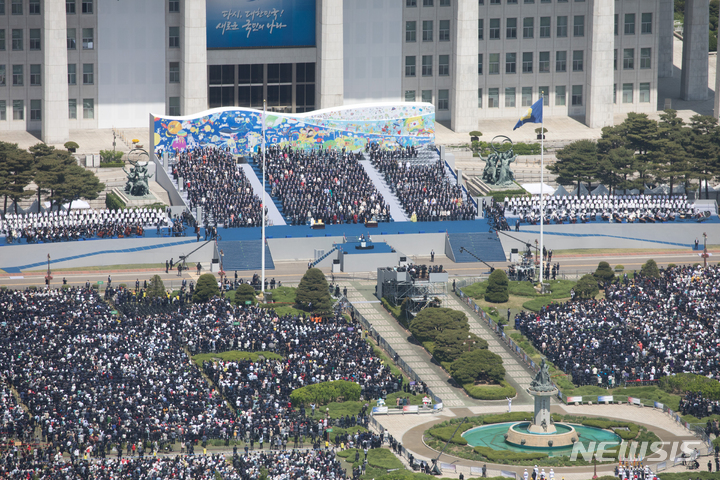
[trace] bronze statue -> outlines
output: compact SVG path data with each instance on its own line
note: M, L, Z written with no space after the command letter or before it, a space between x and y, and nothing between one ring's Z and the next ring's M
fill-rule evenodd
M510 163L513 163L517 157L514 153L512 147L512 142L508 137L502 136L495 136L490 144L494 151L485 160L486 164L482 176L483 181L490 185L497 186L508 186L514 184L514 175L510 168ZM493 142L496 138L503 137L505 139L502 143L510 143L510 148L506 151L498 151Z
M556 389L551 380L548 367L548 366L543 358L540 368L530 385L530 389L540 392L547 392L552 391Z
M124 189L127 194L138 197L142 197L147 195L150 193L149 186L149 180L152 176L152 174L148 174L147 169L147 164L135 164L129 172L123 168L123 171L127 174L128 180Z

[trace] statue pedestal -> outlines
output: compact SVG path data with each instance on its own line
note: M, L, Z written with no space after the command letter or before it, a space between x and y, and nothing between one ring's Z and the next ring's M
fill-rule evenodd
M164 203L161 199L156 196L151 190L148 195L141 197L132 196L125 193L123 189L115 187L112 190L125 204L128 208L140 207L157 203Z
M551 422L550 407L550 398L558 393L556 388L551 391L537 391L531 388L526 391L534 398L534 418L532 424L528 427L528 431L535 433L556 433L556 426Z
M515 182L507 186L500 186L490 185L483 181L480 174L469 179L467 183L467 188L473 196L485 196L489 194L499 192L511 190L518 190L522 188L520 185Z

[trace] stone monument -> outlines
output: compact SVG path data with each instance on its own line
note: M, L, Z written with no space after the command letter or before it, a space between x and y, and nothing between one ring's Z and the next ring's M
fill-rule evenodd
M147 162L139 162L133 166L129 172L123 168L123 170L127 175L128 180L124 190L126 194L135 197L144 197L150 194L149 181L152 176L153 175L148 173L148 166Z
M512 142L507 136L497 136L489 143L494 151L485 160L485 166L482 176L482 181L490 186L501 187L507 187L513 185L515 179L513 173L510 169L510 164L516 160L517 156L513 153ZM496 138L503 138L502 144L509 143L511 147L507 150L499 152L494 143Z

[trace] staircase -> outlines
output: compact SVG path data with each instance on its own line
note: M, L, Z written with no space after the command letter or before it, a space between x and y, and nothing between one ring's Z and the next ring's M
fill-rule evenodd
M223 269L226 271L232 271L237 270L241 271L252 270L259 270L262 268L261 249L261 242L259 238L258 240L230 241L218 241L217 251L222 250L224 255L223 260ZM265 245L265 269L274 269L275 267L269 247Z
M332 249L313 262L312 261L311 267L314 267L324 260L326 258L339 249L339 245L335 245Z
M285 222L287 222L287 219L284 215L282 204L280 200L276 198L271 195L272 187L270 183L266 179L265 190L267 194L266 198L270 198L274 204L279 214L281 215ZM260 163L255 162L250 159L251 163L248 164L254 173L257 179L262 179L262 169L259 164ZM261 186L256 193L259 197L261 194Z
M262 184L255 171L249 164L242 164L238 167L241 168L252 187L255 194L262 200ZM272 203L268 202L267 205L268 212L267 217L273 226L286 225L285 219L282 216L277 202L273 200ZM268 192L265 198L272 200L272 198Z
M462 263L477 262L476 259L466 252L460 252L460 247L463 247L481 258L487 262L506 262L506 257L502 245L495 233L449 233L448 238L452 253L453 260L457 263Z
M378 191L383 196L384 200L389 204L390 214L394 221L400 221L405 222L410 220L400 202L398 198L393 192L380 173L372 164L369 160L359 162Z

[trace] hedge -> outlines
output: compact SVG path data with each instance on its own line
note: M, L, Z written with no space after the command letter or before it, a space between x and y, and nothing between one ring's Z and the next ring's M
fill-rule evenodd
M338 381L323 382L305 386L295 390L291 393L290 398L293 405L306 405L314 403L323 405L334 401L338 398L343 396L346 401L356 401L360 399L361 387L356 383L344 380L336 380Z
M510 199L517 197L531 197L531 194L524 189L516 189L512 190L507 190L495 192L491 192L486 196L492 197L496 202L503 203L506 196Z
M701 392L704 398L715 400L720 399L720 383L716 380L699 375L683 373L671 376L667 376L660 378L658 385L663 390L669 393L683 394L688 391L697 392Z
M270 360L282 360L283 356L273 352L265 351L249 352L233 350L220 353L207 353L194 355L192 359L200 369L204 361L211 361L218 359L225 361L233 361L250 360L254 362L257 362L260 356Z
M506 450L495 450L489 447L478 446L473 448L475 452L484 457L489 461L494 462L503 462L522 461L533 460L548 459L548 453L534 452L525 453Z
M508 397L513 398L517 393L514 387L511 386L507 381L503 380L499 386L477 386L473 384L466 384L462 386L470 397L477 399L484 400L501 400Z
M636 438L641 428L636 424L629 422L624 422L612 420L596 419L584 419L581 425L603 429L624 428L628 428L628 430L614 430L614 432L624 440L631 440Z
M108 192L106 196L105 204L107 209L112 210L121 210L126 208L125 204L116 194L112 192Z
M458 428L457 425L451 425L439 427L434 427L428 430L428 433L434 437L445 442L449 441L452 443L460 445L467 445L467 440L460 435L470 429L475 427L475 425L466 423L459 428L451 440L450 438L454 431Z

